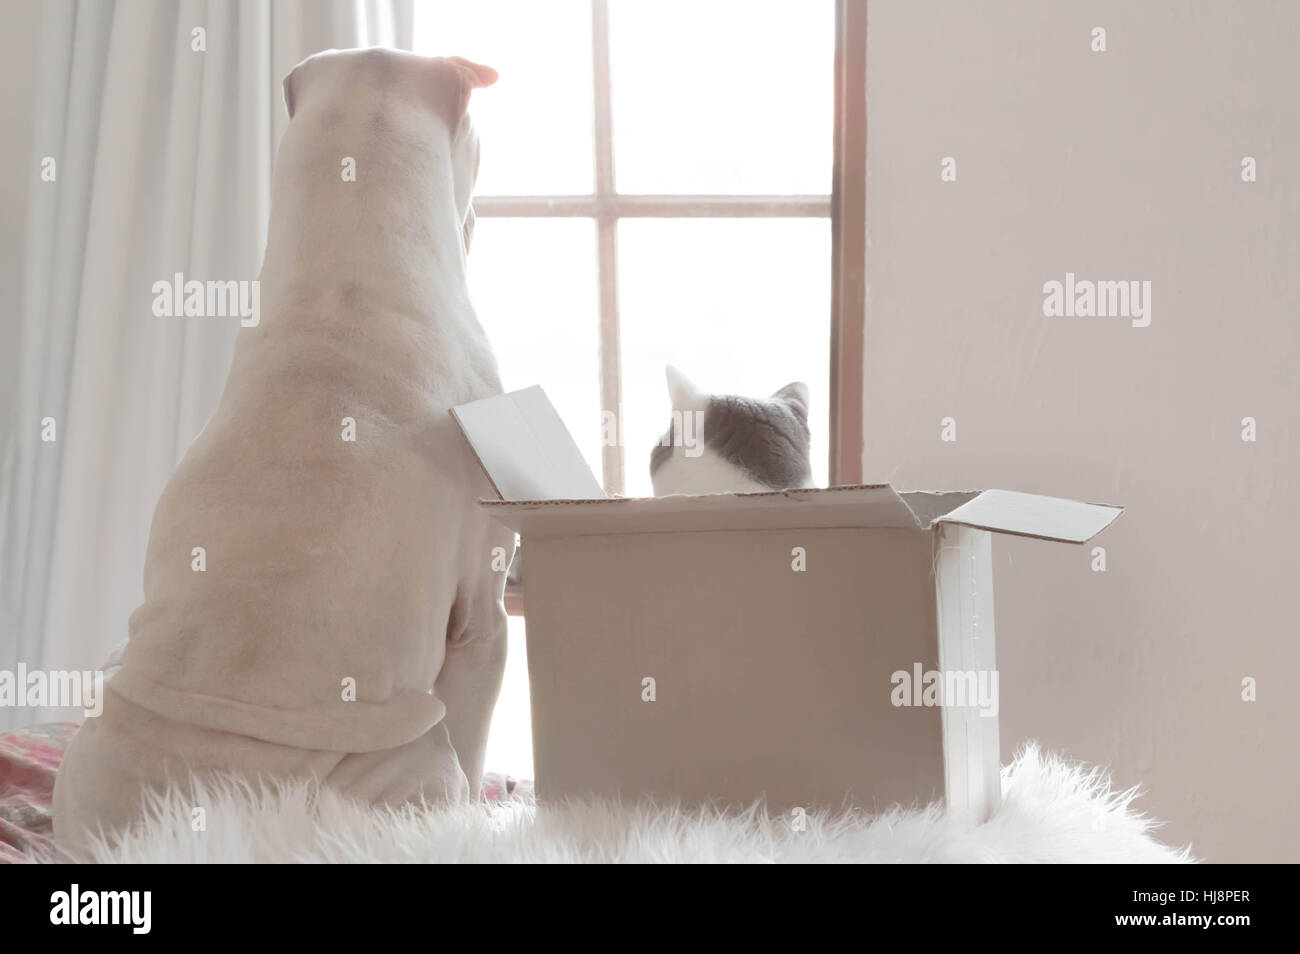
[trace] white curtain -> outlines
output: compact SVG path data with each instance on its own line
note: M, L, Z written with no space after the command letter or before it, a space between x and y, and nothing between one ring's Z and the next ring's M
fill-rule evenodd
M214 410L229 366L238 318L154 318L152 284L178 273L197 280L253 280L259 272L268 216L272 156L286 122L280 81L298 60L321 49L374 45L411 46L411 0L45 0L36 89L5 92L37 97L32 167L54 160L54 182L32 177L19 327L18 408L0 422L0 669L95 669L125 634L128 616L142 599L141 574L152 509L175 464ZM71 713L0 707L0 730ZM42 420L53 417L56 440L42 441Z

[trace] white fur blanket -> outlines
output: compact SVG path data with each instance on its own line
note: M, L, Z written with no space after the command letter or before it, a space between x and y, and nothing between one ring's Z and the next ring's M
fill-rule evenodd
M170 794L154 802L148 819L114 844L97 844L93 860L106 863L385 862L450 863L473 862L686 862L799 863L822 862L948 863L977 862L1175 863L1192 861L1189 850L1166 847L1151 837L1156 824L1132 809L1137 789L1115 791L1104 771L1077 766L1028 745L1003 772L1004 802L994 818L978 826L946 818L939 807L881 814L808 815L805 831L796 830L791 818L770 816L758 805L741 814L595 801L536 806L524 799L483 805L379 811L304 784L260 793L236 785L209 792L200 800L205 812L203 831L193 831L193 803Z

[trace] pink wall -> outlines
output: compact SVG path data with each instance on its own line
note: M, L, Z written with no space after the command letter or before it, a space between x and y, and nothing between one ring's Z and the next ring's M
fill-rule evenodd
M1300 55L1300 3L871 0L868 25L868 303L866 320L865 475L905 489L1007 488L1125 504L1129 512L1101 538L1109 569L1093 572L1091 549L1001 538L995 543L1003 756L1026 738L1110 769L1120 786L1140 784L1149 792L1139 805L1169 823L1162 836L1211 861L1300 860L1296 805L1300 784L1300 606L1296 582L1300 525L1293 489L1300 480ZM1151 324L1141 329L1125 319L1045 318L1043 284L1070 271L1082 279L1151 281ZM957 181L941 182L941 159L956 158ZM941 441L941 418L956 418L957 441ZM1244 677L1258 680L1258 702L1242 701ZM1256 158L1258 181L1242 182L1244 156ZM1241 420L1257 419L1258 441L1243 442ZM1092 29L1105 27L1107 52L1092 52Z

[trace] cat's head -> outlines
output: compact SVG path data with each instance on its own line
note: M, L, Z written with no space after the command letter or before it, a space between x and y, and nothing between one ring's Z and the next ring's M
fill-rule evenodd
M790 383L765 399L706 393L696 386L680 370L668 365L666 373L672 411L669 430L651 452L650 469L655 495L698 494L772 490L811 486L810 435L808 424L809 390L802 382Z

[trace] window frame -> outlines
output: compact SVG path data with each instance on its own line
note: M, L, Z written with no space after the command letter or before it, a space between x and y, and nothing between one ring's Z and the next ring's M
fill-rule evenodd
M472 201L477 218L588 218L597 228L600 407L608 410L622 407L617 231L621 218L827 218L832 228L831 296L829 480L832 485L861 483L863 470L863 382L865 295L866 94L866 0L835 0L834 115L831 191L823 195L770 194L736 195L620 194L615 179L608 1L591 0L594 110L594 191L584 195L476 196ZM625 459L621 442L602 446L602 482L608 495L622 494L625 486ZM513 585L507 587L506 608L511 615L523 615L522 593Z

